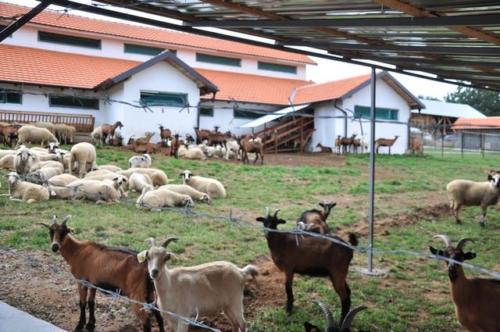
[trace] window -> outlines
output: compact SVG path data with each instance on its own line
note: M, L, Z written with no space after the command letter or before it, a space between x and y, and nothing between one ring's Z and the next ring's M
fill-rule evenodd
M223 65L227 65L231 66L240 67L241 65L241 59L218 56L199 53L196 53L196 61L200 62L204 62Z
M398 120L398 112L400 112L396 109L382 108L376 108L376 119L381 120ZM362 118L369 119L370 117L371 108L369 107L356 105L354 114L355 118Z
M77 46L97 49L101 49L101 40L74 36L38 31L38 37L39 41L62 44L73 46Z
M199 115L202 116L213 117L214 115L214 110L212 106L200 106L199 111Z
M179 107L183 107L188 105L187 94L174 93L154 92L141 92L141 96L140 99L142 104L149 106L164 106Z
M262 117L263 115L258 113L254 111L248 110L240 110L234 109L233 114L234 118L247 119L254 119Z
M85 98L69 96L49 96L49 103L50 107L66 107L77 108L92 109L99 110L99 100L94 98Z
M258 61L258 69L265 70L281 72L288 73L296 74L297 72L297 68L296 66L284 65Z
M10 103L21 104L22 102L22 93L20 92L11 92L0 90L0 103Z
M127 53L132 53L146 55L150 55L154 56L157 55L165 50L166 49L156 47L144 46L145 45L129 44L125 43L124 46L124 52ZM176 54L176 50L171 50L169 51L175 54Z

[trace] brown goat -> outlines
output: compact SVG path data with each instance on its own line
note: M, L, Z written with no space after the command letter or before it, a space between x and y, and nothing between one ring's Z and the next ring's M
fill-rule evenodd
M137 262L137 253L126 249L109 247L89 241L79 241L70 235L71 230L66 224L71 216L66 216L61 224L57 224L57 219L54 215L52 225L40 223L49 229L51 248L53 252L60 252L65 261L69 264L72 275L77 279L86 281L101 288L116 292L120 292L131 299L145 303L154 303L154 285L148 274L147 264ZM82 283L77 282L80 299L80 319L74 331L82 331L84 327L88 331L95 331L95 299L96 289L85 287ZM141 321L144 331L151 331L151 314L155 315L160 331L164 332L163 320L161 314L155 310L151 313L146 311L138 304L133 304L133 310ZM86 310L87 304L89 309L89 319L86 325Z
M172 139L172 131L171 133L170 129L163 127L160 123L159 127L160 133L160 137L161 141L165 141L169 139Z
M489 332L500 331L500 317L499 313L500 303L500 280L479 278L467 278L464 273L462 265L446 261L450 283L451 294L455 307L456 315L461 325L469 331L478 331ZM461 262L475 258L476 254L472 252L463 252L464 245L468 242L473 240L465 238L459 241L456 247L453 247L451 241L447 235L434 235L434 238L439 238L444 241L446 247L442 250L438 250L432 247L429 248L432 254L449 258Z
M285 273L285 286L287 297L286 310L289 314L292 311L294 299L293 292L293 277L295 273L313 276L329 276L335 290L341 299L342 311L341 320L344 320L350 308L351 302L350 295L351 291L346 281L350 263L353 257L353 250L347 247L329 240L306 235L297 237L295 234L289 233L275 232L266 230L265 235L272 258L276 266ZM276 210L272 216L266 210L266 216L256 218L257 221L262 222L265 228L276 230L278 225L286 223L284 219L279 219L277 215L280 210ZM349 242L353 245L357 245L357 239L355 235L349 234ZM343 242L346 242L338 237L332 235L332 239Z
M352 136L348 137L342 137L340 141L340 143L342 147L343 153L351 152L351 147L354 143L355 137L358 135L354 134Z
M134 152L139 153L152 153L154 149L153 146L155 144L151 144L150 141L154 134L153 132L147 132L146 131L145 136L135 139L132 144L133 150Z
M18 131L20 127L21 129L21 125L17 124L9 124L7 125L1 125L0 128L0 133L3 137L4 141L4 146L10 146L10 147L14 146L17 142L18 136Z
M332 202L320 202L319 204L323 210L314 209L308 210L303 212L297 222L298 227L303 230L322 234L326 234L330 232L330 230L326 222L332 208L336 206L336 203Z
M195 130L196 138L196 142L197 144L201 144L204 140L209 140L210 134L211 132L208 130L204 129L200 129L197 127L195 127L194 130Z
M410 152L413 154L417 154L422 155L423 153L423 147L422 136L418 135L420 136L411 136L410 139Z
M338 135L335 141L335 145L337 153L337 155L341 154L342 143L342 139L341 135Z
M319 143L315 146L318 147L322 150L319 152L324 153L332 153L332 148L327 146L324 146L320 143Z
M102 131L102 138L103 142L107 142L106 141L109 135L110 138L114 137L116 129L118 128L122 129L123 125L119 120L112 125L108 124L104 124L100 126Z
M264 162L264 155L263 151L264 145L261 138L257 137L256 139L251 136L247 135L246 136L240 137L238 141L242 155L242 163L249 163L248 153L255 153L256 157L254 163L255 165L260 155L262 165Z
M394 139L392 139L380 138L375 141L376 147L376 151L377 155L379 152L379 148L382 147L388 147L389 149L389 156L391 153L391 148L394 144L398 138L400 136L395 136Z

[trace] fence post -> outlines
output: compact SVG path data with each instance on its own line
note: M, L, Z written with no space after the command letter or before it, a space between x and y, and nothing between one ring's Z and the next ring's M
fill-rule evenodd
M463 159L464 155L464 134L461 130L460 134L461 140L461 156Z
M480 137L480 145L482 157L484 158L485 155L484 150L484 136L482 131L481 130Z

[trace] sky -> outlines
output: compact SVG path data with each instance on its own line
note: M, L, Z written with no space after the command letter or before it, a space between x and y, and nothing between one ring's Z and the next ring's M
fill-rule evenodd
M311 57L319 65L315 66L308 66L307 71L307 79L319 83L361 75L370 73L370 68L365 66L355 65L321 58ZM438 98L442 100L448 93L456 90L456 85L438 82L396 73L392 74L409 90L416 96L428 96ZM7 2L34 7L40 2L33 0L0 0L2 2ZM79 15L103 18L89 13L81 12L72 10L70 13ZM243 35L234 33L222 31L218 29L206 29L212 31L223 32L232 35ZM158 19L159 17L152 15L140 13L139 15ZM180 23L179 21L162 18L161 19L174 23ZM90 0L78 0L78 2L86 3L90 3ZM54 6L50 6L51 9L61 9L58 7ZM118 9L121 11L130 12L129 10ZM250 37L253 39L262 40L259 38ZM107 19L119 21L111 18L105 18Z

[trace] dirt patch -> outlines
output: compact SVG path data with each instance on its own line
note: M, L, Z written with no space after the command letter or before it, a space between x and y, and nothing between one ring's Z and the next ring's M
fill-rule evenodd
M28 252L12 249L0 249L0 299L17 308L49 322L66 330L72 330L77 324L79 317L78 297L75 284L64 260L58 255L41 251ZM258 308L266 307L281 306L284 300L283 279L282 273L278 270L268 256L260 256L253 263L260 270L260 275L253 281L249 282L245 291L244 305L247 321L251 320ZM123 332L142 331L142 327L126 303L121 301L115 301L99 293L96 299L96 309L97 331L119 331ZM200 318L208 325L226 331L231 331L231 327L228 321L222 315L213 319ZM192 327L189 331L202 331ZM152 331L159 331L156 327Z

